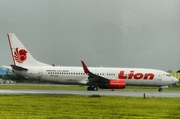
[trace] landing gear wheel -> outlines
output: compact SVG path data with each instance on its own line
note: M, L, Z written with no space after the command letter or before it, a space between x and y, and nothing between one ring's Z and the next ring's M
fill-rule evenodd
M93 87L93 90L96 91L98 90L98 87L94 86L96 87Z
M157 90L160 92L164 91L163 90L161 87Z
M87 87L87 90L90 91L97 91L98 89L98 87L96 86L91 86Z
M88 87L87 88L88 91L92 90L92 87L90 86Z

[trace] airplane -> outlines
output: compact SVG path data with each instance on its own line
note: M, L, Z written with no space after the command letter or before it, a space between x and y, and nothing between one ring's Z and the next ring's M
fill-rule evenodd
M102 67L87 67L83 60L82 62L81 60L82 67L68 66L59 66L51 65L41 62L37 61L30 53L16 36L12 33L7 34L13 61L14 64L10 65L14 73L16 73L22 75L27 78L33 78L42 81L50 82L51 83L75 85L88 85L87 90L90 91L96 91L100 88L101 89L123 89L127 87L125 86L155 86L159 87L158 91L162 93L162 87L177 83L179 80L172 76L168 73L164 71L154 69L134 68L124 68ZM3 67L8 68L8 65Z

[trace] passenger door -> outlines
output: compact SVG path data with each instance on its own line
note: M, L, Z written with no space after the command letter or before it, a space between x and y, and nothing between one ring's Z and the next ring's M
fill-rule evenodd
M162 79L162 75L159 74L158 77L157 81L157 85L161 85Z
M40 69L39 68L38 75L38 79L41 79L42 77L43 71Z

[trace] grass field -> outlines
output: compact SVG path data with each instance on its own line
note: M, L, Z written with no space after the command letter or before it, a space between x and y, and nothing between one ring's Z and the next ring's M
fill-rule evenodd
M0 95L0 118L3 119L22 119L20 118L27 119L180 119L180 98L148 98L144 99L140 97L131 97L109 96L93 97L87 96L65 95Z
M156 98L150 97L146 98L138 97L130 97L110 96L92 97L88 96L70 95L29 95L31 94L25 95L0 95L0 119L180 119L180 98ZM1 84L0 89L26 89L35 90L35 89L42 90L86 90L87 86L70 86L58 85L46 84L48 85L40 84ZM158 87L138 87L128 86L127 88L122 90L117 91L157 91ZM180 91L180 87L172 87L168 88L164 88L164 92L176 91Z

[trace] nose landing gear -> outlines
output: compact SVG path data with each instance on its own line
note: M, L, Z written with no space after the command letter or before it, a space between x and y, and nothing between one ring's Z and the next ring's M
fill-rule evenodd
M160 92L162 92L163 90L160 86L158 90Z

